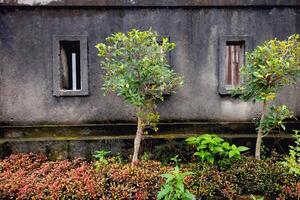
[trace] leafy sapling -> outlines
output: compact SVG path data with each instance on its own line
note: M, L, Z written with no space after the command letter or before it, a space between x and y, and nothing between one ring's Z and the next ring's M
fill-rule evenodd
M175 166L179 166L179 162L180 162L183 160L179 158L179 155L177 155L175 156L171 158L170 157L170 161L174 162Z
M189 192L185 187L184 182L185 177L189 176L193 174L192 172L180 172L180 169L178 163L182 160L178 158L178 154L174 157L170 159L175 163L175 167L173 171L170 173L166 174L162 174L161 176L166 179L164 186L163 184L158 194L157 199L160 200L194 200L196 199L194 195Z
M260 120L258 127L258 133L256 143L255 155L256 159L260 159L262 139L264 135L268 134L270 130L280 122L289 117L291 115L284 113L280 112L286 112L287 108L282 107L274 108L270 108L271 103L274 101L279 91L285 86L292 85L296 83L300 75L300 39L298 34L294 34L285 40L281 41L276 38L265 42L261 45L256 47L252 52L246 54L246 65L241 68L241 74L244 81L239 87L232 91L233 96L238 96L245 101L253 100L262 103L262 108ZM274 112L281 113L279 118L271 119Z
M95 45L99 52L98 55L102 58L101 65L105 73L103 79L104 83L102 88L106 93L113 92L123 97L125 102L135 107L137 118L137 127L136 136L134 142L134 150L132 163L138 162L138 155L143 134L146 128L151 128L157 131L156 125L159 120L159 114L156 110L156 102L164 100L164 93L170 93L183 84L183 78L177 75L168 63L167 57L167 53L175 48L175 43L169 42L168 38L162 37L162 43L158 42L159 38L158 34L154 30L140 31L134 29L126 33L114 33L106 39L106 44L102 43Z
M95 151L95 154L93 156L97 161L96 160L95 165L97 172L101 167L101 166L109 164L108 163L108 159L107 161L106 156L112 151L100 150L99 151Z

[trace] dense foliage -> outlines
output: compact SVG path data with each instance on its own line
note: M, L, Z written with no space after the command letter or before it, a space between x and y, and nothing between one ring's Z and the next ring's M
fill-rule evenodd
M280 200L300 198L300 177L292 173L289 173L289 169L281 164L283 160L277 157L273 157L269 159L257 161L256 159L244 157L228 168L229 169L222 170L212 165L208 165L204 166L199 163L194 163L187 165L182 165L179 171L174 172L174 168L170 166L162 166L161 163L153 161L142 161L133 167L129 164L116 163L116 159L108 158L109 165L103 165L97 172L93 162L88 162L78 159L71 161L49 161L46 157L32 154L17 154L0 161L0 199L101 199L106 200L113 199L126 200L133 199L138 200L147 199L152 200L157 198L157 194L166 182L160 174L170 174L177 176L176 181L180 180L180 187L192 194L198 199L239 199L239 195L250 194L256 194L267 195L274 199ZM169 183L174 186L172 182L173 178ZM189 171L194 173L184 173Z
M265 42L262 45L258 46L251 52L246 52L246 65L241 68L241 73L244 79L243 84L239 87L237 92L243 100L247 101L253 99L257 101L269 101L275 99L277 93L282 87L296 83L297 80L300 74L300 39L298 34L296 34L291 36L286 40L281 41L276 38Z
M116 92L118 95L123 97L126 102L137 107L143 107L152 106L152 101L159 99L163 99L163 92L170 92L177 86L182 84L182 78L177 76L168 63L166 54L175 47L175 43L169 42L167 37L163 37L161 43L159 42L160 38L156 32L151 30L147 31L139 31L134 29L126 34L120 32L113 34L106 39L107 44L102 43L95 45L99 51L99 56L103 58L101 63L102 67L105 71L103 88L105 92Z

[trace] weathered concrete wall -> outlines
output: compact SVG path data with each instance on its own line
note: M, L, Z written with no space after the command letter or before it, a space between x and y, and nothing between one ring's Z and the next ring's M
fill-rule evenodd
M183 138L192 134L204 132L215 132L233 138L255 138L255 128L251 120L258 115L260 107L251 103L245 103L227 96L221 96L218 92L219 49L218 39L225 35L250 36L255 46L268 39L275 37L282 39L291 34L300 32L300 1L296 0L191 0L166 0L162 1L152 0L41 0L0 0L0 157L12 152L43 152L54 158L62 158L78 156L89 156L97 149L102 148L111 149L115 152L123 151L129 148L135 131L135 118L133 108L123 103L121 98L114 95L103 96L101 76L103 72L100 67L95 46L98 42L103 42L109 34L119 31L125 32L133 28L145 30L151 27L177 44L176 48L171 54L171 62L177 72L185 77L185 85L174 95L168 97L164 103L158 106L161 114L160 135L147 136L148 139L173 138ZM89 95L80 97L53 97L52 64L53 59L52 40L54 35L87 35L88 46ZM283 90L278 101L286 104L300 117L300 83L297 86ZM299 128L299 123L290 123L289 129Z
M177 45L176 49L171 53L171 61L177 72L185 77L185 86L159 106L162 121L248 121L255 117L259 107L250 103L245 103L218 94L218 37L225 35L248 35L252 37L254 46L268 39L275 37L282 39L291 34L300 32L300 18L299 7L275 7L271 6L257 7L175 7L171 8L163 7L84 7L23 7L5 6L0 8L0 64L1 68L0 81L0 123L13 125L22 124L88 124L135 120L133 109L129 106L124 104L120 98L113 95L104 96L100 88L102 84L101 77L102 72L100 67L95 44L103 41L109 34L119 31L127 31L133 28L144 30L151 27L163 35L168 35ZM53 97L52 92L52 35L88 35L89 96L85 97ZM282 91L280 102L285 103L300 116L300 95L298 86Z

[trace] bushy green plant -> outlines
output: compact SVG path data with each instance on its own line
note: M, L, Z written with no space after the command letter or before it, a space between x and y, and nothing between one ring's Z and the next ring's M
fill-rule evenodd
M289 146L289 155L284 159L286 160L282 162L283 166L287 167L289 170L289 172L298 176L300 176L300 137L299 130L294 130L295 146Z
M184 179L185 177L193 174L192 172L180 172L180 168L177 164L174 169L171 173L164 174L160 175L166 179L166 180L165 184L160 188L162 189L158 192L157 199L160 200L195 200L195 196L188 191L185 187L184 183Z
M193 154L198 157L199 157L201 161L211 163L209 164L214 164L216 160L232 159L239 159L240 157L241 152L247 151L249 148L242 146L237 147L236 145L228 143L218 136L214 134L205 134L195 137L190 137L186 139L187 143L191 144L196 146L196 152Z
M159 121L159 114L156 110L156 101L160 100L164 100L163 94L173 92L175 88L183 84L183 79L179 76L171 69L167 59L167 53L175 47L175 43L169 42L167 37L162 37L162 43L158 42L159 38L158 34L154 30L144 31L139 31L134 29L125 34L120 32L113 34L106 39L107 44L101 43L95 45L99 52L98 54L102 59L101 64L105 74L103 78L104 81L102 89L106 92L115 92L118 96L122 96L126 102L132 105L136 108L136 112L138 120L138 125L134 145L134 151L132 163L138 161L138 156L140 145L145 128L152 128L157 131L156 123Z
M299 35L297 34L291 36L286 40L281 41L276 38L265 42L261 45L256 47L252 52L246 54L246 65L241 68L241 75L244 81L238 88L232 91L233 95L239 95L239 97L245 101L253 100L255 101L262 102L262 112L259 125L258 126L258 132L256 144L255 157L260 160L260 151L263 135L265 135L264 131L271 130L273 126L272 122L268 124L268 128L264 127L266 123L266 118L270 104L276 97L278 92L285 86L295 84L299 77L300 73L300 42ZM276 119L274 122L278 122ZM281 118L282 120L286 118Z
M95 151L95 154L92 156L95 157L97 161L95 162L95 166L97 171L99 170L101 166L109 164L108 163L108 159L107 161L106 156L112 151L100 150L99 151Z

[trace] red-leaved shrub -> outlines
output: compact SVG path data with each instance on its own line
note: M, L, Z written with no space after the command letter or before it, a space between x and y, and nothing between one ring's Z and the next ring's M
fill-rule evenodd
M0 160L0 199L91 199L112 200L116 199L121 200L155 200L158 192L164 180L160 175L171 171L174 168L170 166L162 166L160 162L152 161L142 161L133 167L129 164L121 164L110 161L108 165L102 165L97 171L93 162L87 162L81 159L57 161L49 161L45 156L30 154L16 154L2 160ZM258 161L252 158L244 158L227 169L221 170L215 166L197 164L181 165L181 172L189 171L193 172L193 175L186 177L184 181L187 189L199 199L239 199L239 195L248 194L258 194L265 195L278 200L296 199L300 198L300 177L288 173L286 169L275 160L271 159Z

